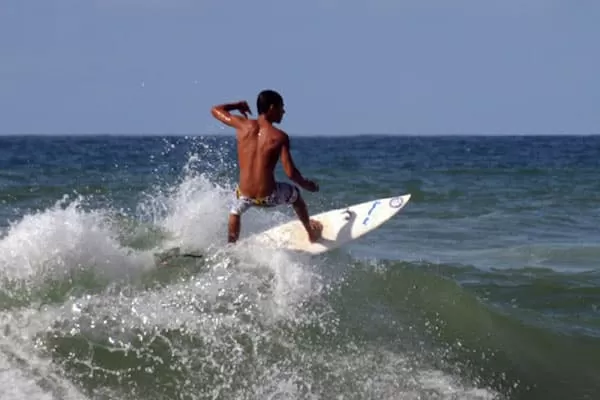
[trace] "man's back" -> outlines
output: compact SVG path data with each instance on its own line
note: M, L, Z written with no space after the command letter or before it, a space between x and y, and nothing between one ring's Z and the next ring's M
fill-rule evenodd
M274 170L279 159L288 178L304 189L315 192L320 189L315 182L305 179L295 166L291 156L289 139L286 133L274 127L272 123L280 123L285 113L283 99L277 92L270 90L260 92L257 99L258 119L254 120L247 118L251 112L247 102L243 101L213 106L210 111L214 117L225 124L236 129L240 175L236 195L236 200L230 210L228 225L228 243L236 242L239 236L241 216L248 208L254 205L270 207L285 204L291 204L308 234L310 242L317 240L322 229L322 224L309 218L308 210L298 188L294 185L288 183L275 181ZM239 110L241 116L231 114L231 110Z
M261 124L256 120L248 119L242 128L237 131L238 153L240 172L239 183L240 189L245 195L253 197L261 197L268 196L274 189L275 185L274 170L278 161L281 150L283 134L277 129L270 124L266 123Z

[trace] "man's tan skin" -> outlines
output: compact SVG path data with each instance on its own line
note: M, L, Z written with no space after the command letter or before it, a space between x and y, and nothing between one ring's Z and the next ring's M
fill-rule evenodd
M282 98L278 93L269 90L261 92L257 101L257 105L259 114L257 119L248 118L247 114L252 114L246 101L217 105L211 108L211 112L214 117L226 125L236 129L239 169L239 180L238 187L239 193L248 198L257 199L264 198L272 194L276 190L277 184L274 174L274 170L280 158L287 177L304 189L313 192L319 191L319 187L315 182L305 179L296 167L290 153L290 139L285 132L273 126L274 123L280 123L285 112ZM306 204L300 195L298 189L298 196L292 205L299 219L307 231L308 237L311 242L318 240L322 230L322 226L318 221L310 220ZM234 243L239 239L241 220L241 212L237 214L230 211L228 226L228 243ZM243 115L235 115L230 112L236 110Z

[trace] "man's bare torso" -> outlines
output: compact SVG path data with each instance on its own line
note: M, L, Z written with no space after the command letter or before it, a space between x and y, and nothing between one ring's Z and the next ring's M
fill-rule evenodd
M246 101L242 101L212 106L211 113L214 117L225 124L236 129L238 152L238 159L240 171L238 184L241 195L257 199L269 196L273 193L276 187L274 176L274 169L280 158L285 172L288 178L305 190L315 192L319 190L319 185L310 180L305 179L295 166L291 156L289 139L286 133L274 127L272 123L280 123L285 113L283 99L277 92L270 90L263 90L257 98L258 119L254 120L247 118L251 111ZM295 197L291 196L279 203L292 204L299 219L305 228L311 242L317 240L321 233L322 225L319 221L310 220L306 205L300 194L296 192ZM228 225L228 243L235 243L239 236L242 210L237 208L230 210ZM241 117L230 113L234 110L240 111ZM294 187L291 192L297 191Z
M268 123L260 123L256 120L251 119L247 119L247 122L236 132L240 173L239 176L239 188L243 195L254 198L258 198L267 196L271 194L275 188L274 170L279 159L280 154L283 141L283 133Z

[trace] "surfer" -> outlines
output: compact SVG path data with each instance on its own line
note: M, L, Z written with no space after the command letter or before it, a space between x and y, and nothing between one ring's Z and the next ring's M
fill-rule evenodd
M319 238L323 227L318 221L309 219L307 207L296 185L275 181L274 170L279 159L288 178L304 189L313 192L320 190L318 184L303 177L293 162L290 152L290 138L285 132L273 126L274 123L280 123L285 112L282 96L274 90L265 90L259 93L256 103L258 114L257 119L247 118L252 113L246 101L223 104L212 107L211 114L225 125L235 128L237 141L239 170L239 181L235 192L236 198L229 212L228 227L228 243L235 243L239 237L241 222L241 215L251 207L272 207L285 204L291 204L308 235L309 241L314 242ZM238 110L243 115L235 115L230 112Z

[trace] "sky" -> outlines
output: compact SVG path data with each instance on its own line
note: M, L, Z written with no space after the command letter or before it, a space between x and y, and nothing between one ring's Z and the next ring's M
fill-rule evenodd
M481 134L600 134L600 2L596 0L301 0L229 0L3 0L0 9L0 134L200 134L233 133L210 116L211 105L246 99L256 116L255 98L261 89L275 89L283 95L287 113L280 127L292 135L408 134L412 135Z

